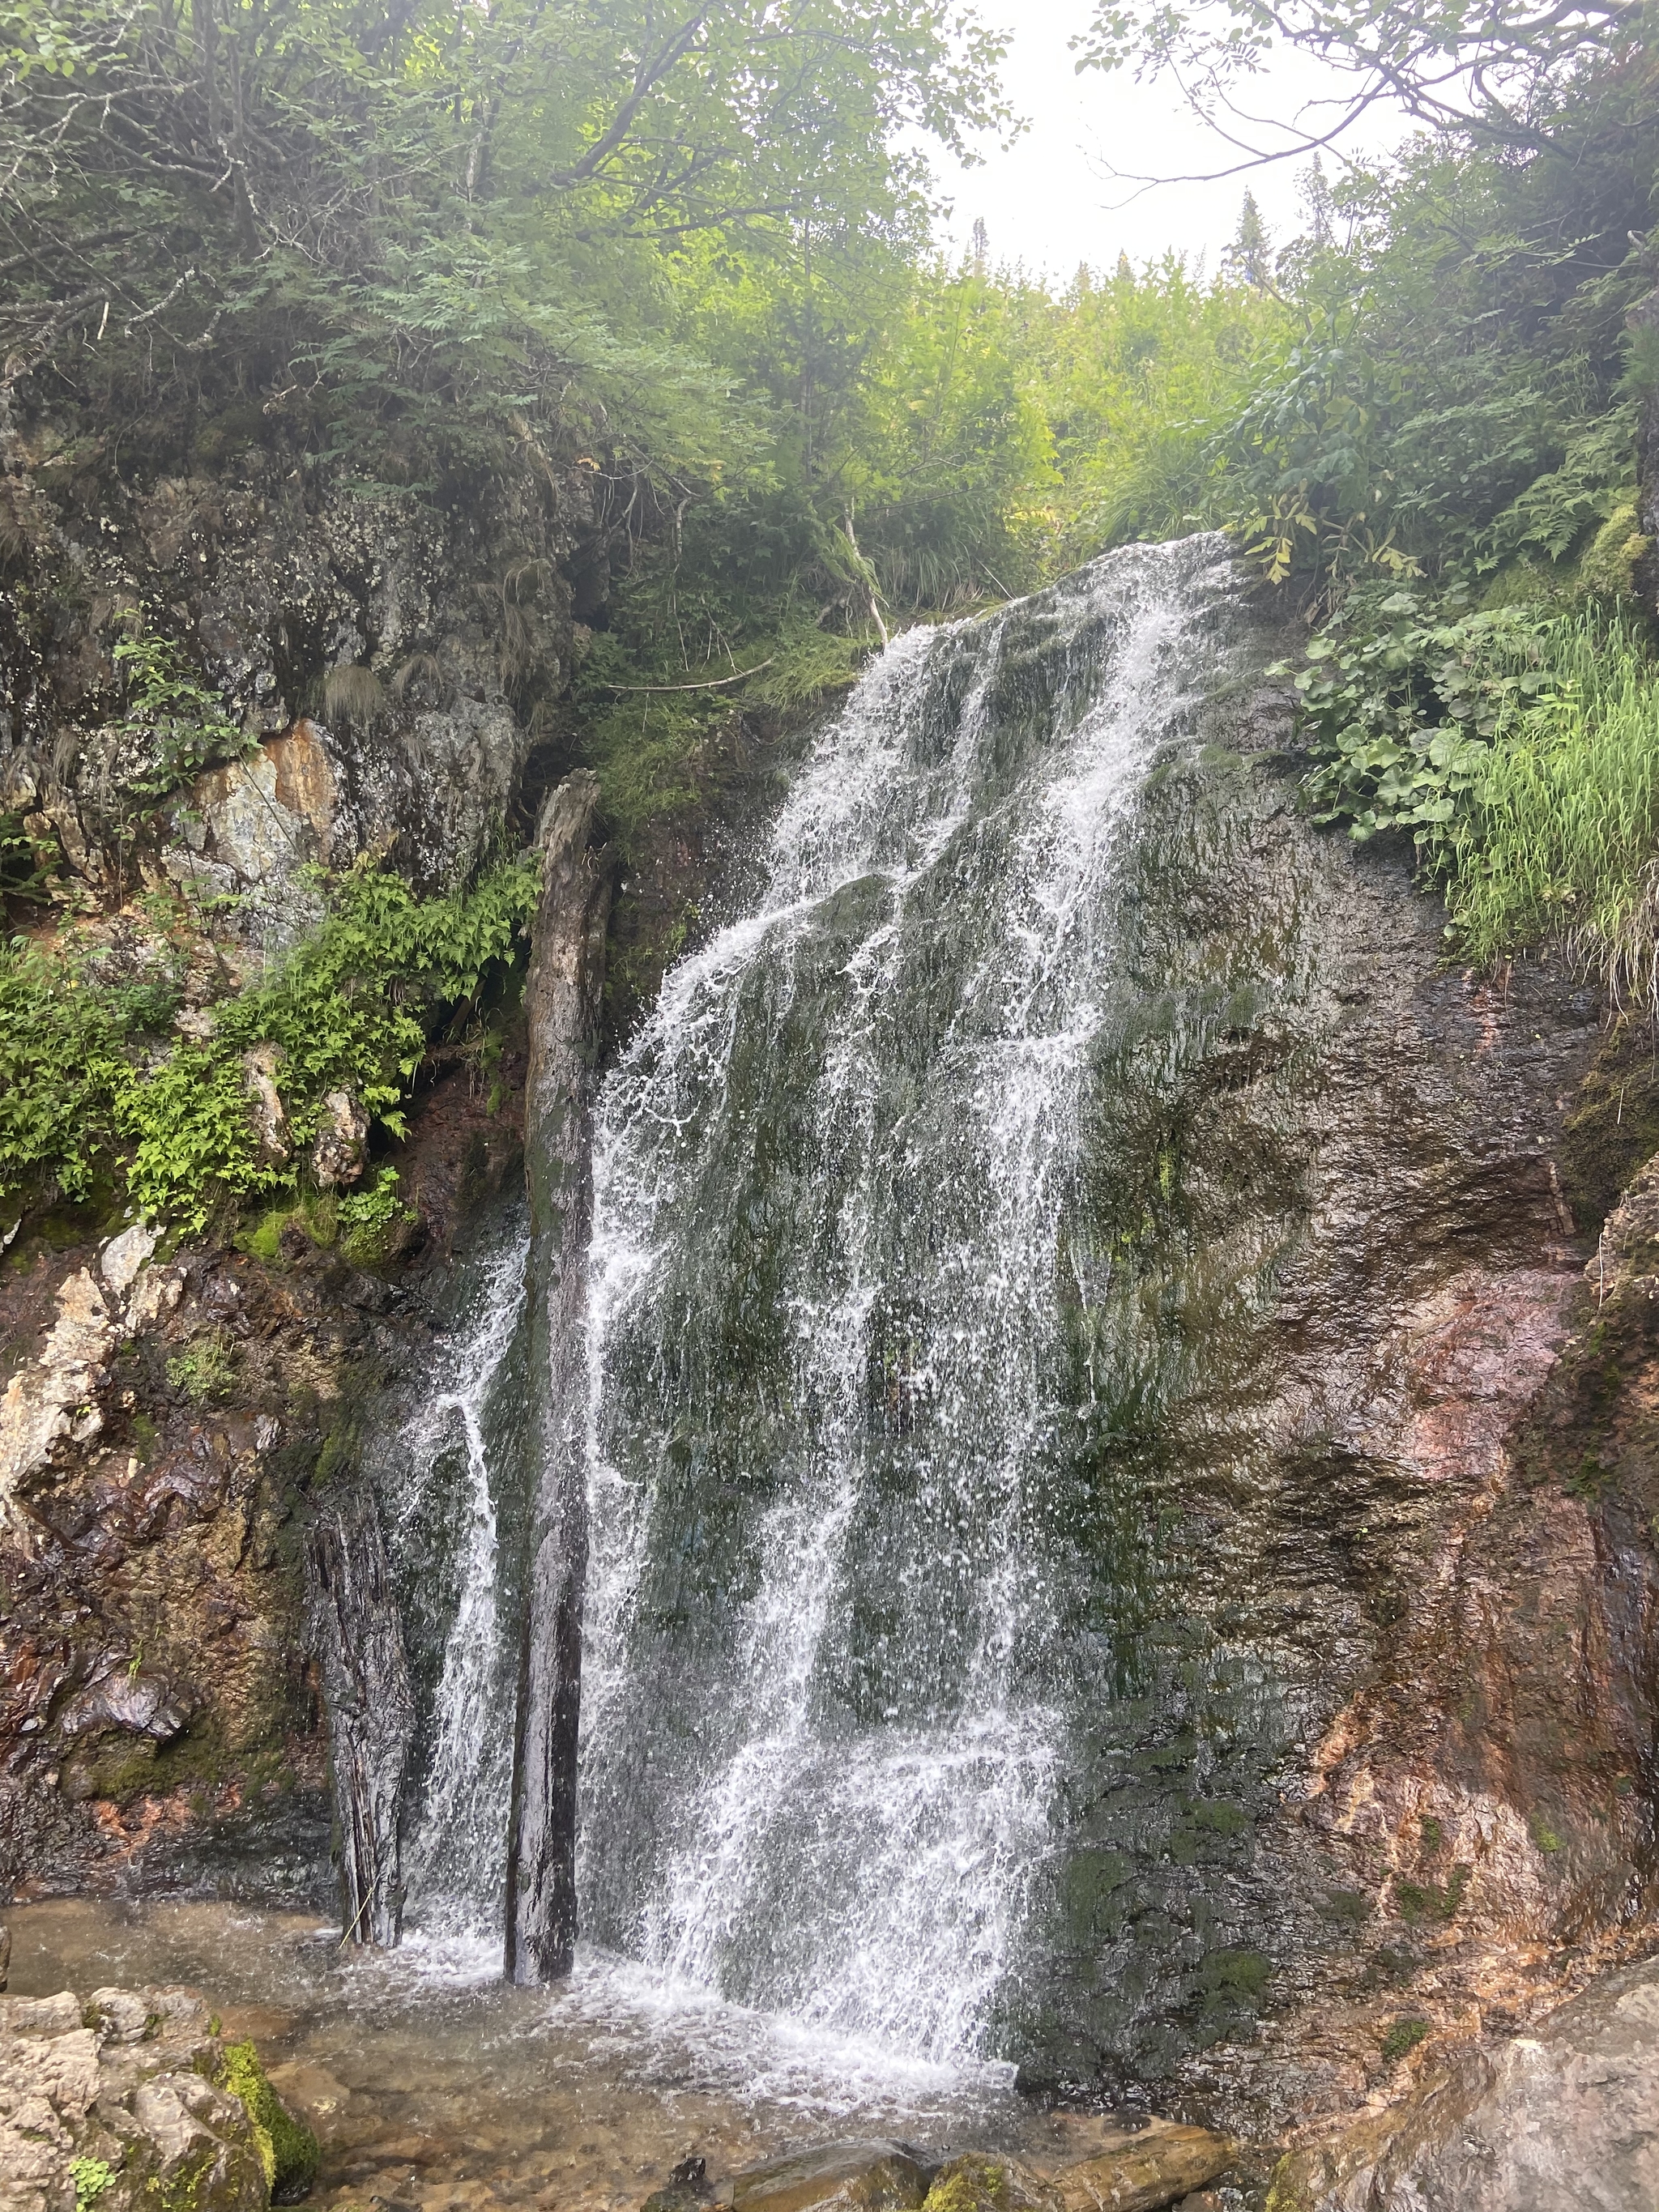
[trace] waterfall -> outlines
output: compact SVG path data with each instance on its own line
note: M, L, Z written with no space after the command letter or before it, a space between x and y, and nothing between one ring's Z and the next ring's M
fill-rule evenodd
M428 1689L421 1763L422 1784L404 1858L410 1915L432 1934L498 1936L504 1885L501 1856L512 1751L511 1706L514 1664L501 1522L518 1478L524 1382L513 1360L525 1308L527 1236L515 1217L485 1251L462 1298L462 1310L417 1406L383 1449L378 1470L393 1554L403 1568L405 1617L427 1624Z
M1119 905L1124 852L1150 769L1225 677L1240 629L1221 541L1202 538L1112 553L1035 600L895 641L816 743L772 831L759 902L671 972L655 1012L602 1088L596 1126L587 1348L591 1547L584 1664L580 1889L585 1937L743 2001L940 2059L982 2051L1030 1942L1082 1701L1101 1695L1111 1629L1080 1628L1074 1461L1109 1345L1078 1322L1109 1301L1110 1264L1073 1235L1102 1026L1123 992Z

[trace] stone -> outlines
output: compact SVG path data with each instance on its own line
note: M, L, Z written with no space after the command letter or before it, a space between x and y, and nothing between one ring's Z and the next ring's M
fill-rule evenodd
M76 2212L91 2174L100 2212L151 2212L168 2206L190 2212L266 2212L271 2197L254 2124L242 2102L216 2081L225 2057L204 2002L187 1990L105 1989L84 2001L70 1990L43 1999L0 1998L0 2212Z
M1061 2170L1056 2179L1066 2212L1155 2212L1209 2184L1235 2163L1238 2147L1230 2137L1198 2128L1157 2121L1119 2144Z
M729 2200L736 2212L818 2212L818 2208L835 2208L835 2212L916 2212L927 2196L927 2172L902 2143L879 2140L833 2142L777 2158L734 2178Z
M32 1535L32 1519L23 1501L27 1491L48 1474L56 1448L63 1442L88 1443L102 1429L103 1417L95 1400L106 1378L106 1361L114 1332L108 1303L89 1270L82 1268L66 1280L58 1293L58 1314L38 1359L25 1364L10 1379L0 1405L0 1524L9 1523L27 1546Z
M1607 1975L1527 2033L1497 2046L1472 2045L1389 2112L1369 2114L1333 2139L1302 2148L1283 2161L1274 2176L1268 2212L1650 2212L1659 2203L1659 1960Z
M152 1255L159 1240L156 1231L139 1222L111 1239L104 1248L100 1259L100 1272L106 1286L118 1297L125 1297L139 1273Z
M310 1152L312 1170L319 1187L326 1191L357 1181L362 1173L370 1121L366 1110L343 1089L326 1093L321 1103L322 1123Z
M289 1156L286 1111L274 1079L283 1057L281 1048L269 1042L252 1048L242 1055L245 1085L252 1104L255 1129L263 1152L271 1163L282 1163Z

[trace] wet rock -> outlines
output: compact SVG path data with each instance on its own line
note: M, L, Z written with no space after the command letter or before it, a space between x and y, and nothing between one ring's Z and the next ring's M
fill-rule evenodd
M96 1399L106 1378L106 1364L116 1331L109 1303L88 1269L82 1268L63 1285L58 1295L58 1314L38 1359L26 1364L12 1376L0 1406L0 1527L9 1523L27 1546L33 1525L25 1501L27 1492L48 1474L55 1449L64 1442L85 1444L101 1431L104 1418Z
M1362 2119L1332 2140L1298 2151L1280 2164L1269 2199L1269 2212L1649 2212L1659 2201L1659 1961L1608 1975L1527 2034L1495 2048L1473 2045L1426 2081L1401 2106Z
M927 2174L917 2158L901 2143L879 2140L836 2142L778 2158L737 2176L730 2185L729 2201L736 2212L819 2212L819 2208L834 2208L834 2212L915 2212L927 2197Z
M79 1692L64 1710L59 1725L64 1735L70 1736L107 1729L116 1729L163 1742L176 1737L186 1725L191 1710L188 1700L173 1692L161 1681L125 1669L108 1675Z
M365 1109L343 1090L326 1093L321 1103L322 1124L309 1153L313 1171L319 1186L325 1191L356 1182L362 1173L370 1121Z
M1200 2129L1158 2122L1091 2158L1063 2169L1055 2179L1066 2212L1153 2212L1203 2188L1234 2164L1238 2148L1231 2138Z
M240 2099L216 2083L224 2057L203 2002L188 1991L166 1989L137 1992L101 1989L84 2002L70 1991L42 2000L0 1998L0 2212L70 2212L94 2200L104 2212L150 2212L153 2206L188 2206L191 2212L264 2212L271 2196L255 2126Z
M3 1993L8 1988L11 1953L11 1939L9 1929L0 1924L0 1993Z
M1055 2186L1017 2161L971 2152L951 2159L937 2170L925 2200L924 2212L1060 2212L1061 2200Z
M682 2160L671 2170L666 2185L647 2199L641 2212L700 2212L714 2194L707 2179L707 2160L701 2156L692 2155Z

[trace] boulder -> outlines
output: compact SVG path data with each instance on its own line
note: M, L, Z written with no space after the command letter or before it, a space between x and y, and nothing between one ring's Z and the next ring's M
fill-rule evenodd
M1206 2186L1235 2163L1238 2147L1230 2137L1198 2128L1155 2121L1145 2129L1060 2172L1055 2180L1066 2212L1155 2212Z
M247 2046L225 2046L203 2000L187 1990L99 1990L84 2000L69 1990L40 2000L0 1996L0 2212L155 2212L155 2208L188 2208L188 2212L268 2212L275 2172L279 2188L301 2167L315 2171L316 2143L282 2108ZM273 2126L284 2142L287 2166L271 2150Z
M834 2142L778 2158L737 2176L728 2186L734 2212L820 2212L820 2208L835 2208L835 2212L917 2212L927 2196L927 2172L912 2152L898 2142L880 2140Z
M1269 2201L1270 2212L1650 2212L1659 2203L1659 1960L1607 1975L1533 2030L1497 2046L1471 2045L1429 2075L1401 2106L1366 2117L1334 2138L1294 2152L1277 2169Z

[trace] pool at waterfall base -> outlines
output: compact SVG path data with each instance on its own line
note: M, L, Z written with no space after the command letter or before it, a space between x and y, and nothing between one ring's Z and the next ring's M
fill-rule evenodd
M394 1954L342 1950L340 1929L311 1916L255 1911L215 1901L60 1901L11 1909L13 1996L113 1986L193 1985L210 1999L229 2035L254 2038L272 2081L318 2130L325 2158L313 2205L392 2208L392 2212L466 2212L501 2203L567 2212L632 2212L684 2157L703 2156L712 2184L785 2150L848 2136L896 2136L936 2157L965 2148L996 2150L1057 2165L1085 2155L1110 2124L1079 2113L1043 2113L1015 2093L1006 2064L929 2065L735 2006L620 1960L582 1954L570 1984L548 1992L516 1989L501 1981L499 1950L467 1939L410 1940Z

